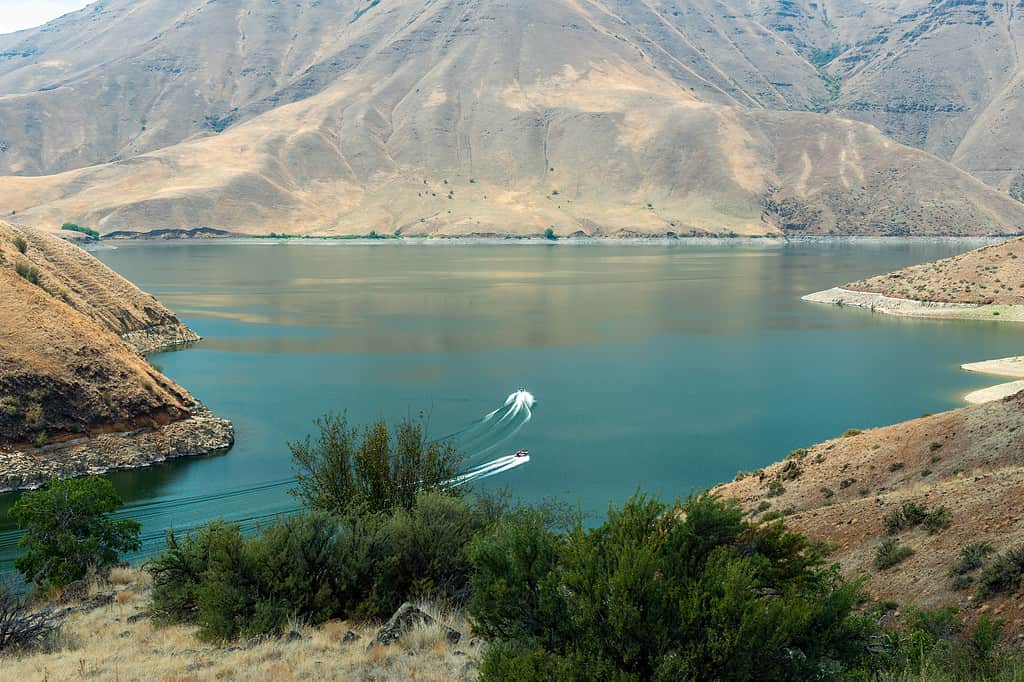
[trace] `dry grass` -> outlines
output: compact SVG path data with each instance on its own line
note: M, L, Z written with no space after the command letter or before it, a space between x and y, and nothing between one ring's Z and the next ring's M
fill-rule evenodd
M896 298L940 302L984 304L999 304L1013 306L1024 305L1024 238L1018 238L937 261L912 266L890 273L843 285L846 289L877 293Z
M145 610L149 599L148 576L136 569L120 569L111 574L111 580L97 586L96 590L115 593L111 605L71 616L62 635L63 648L56 652L19 655L0 659L3 679L27 680L160 680L178 682L208 680L282 681L299 680L475 680L478 650L465 637L459 645L448 645L443 628L438 625L413 631L395 647L367 646L377 630L371 625L332 621L315 628L296 623L291 624L303 637L293 641L272 639L248 644L243 642L217 647L198 641L191 626L156 627L146 618L130 624L128 618ZM425 611L441 616L452 625L466 626L459 616L421 604ZM356 642L342 642L350 629L360 636Z
M986 540L1001 551L1024 544L1024 522L1019 515L1024 494L1024 468L1020 454L1024 448L1024 393L1004 400L926 417L814 445L797 457L802 473L785 483L785 493L769 499L767 486L784 474L785 462L773 464L747 477L715 488L724 497L736 499L755 516L781 512L790 528L833 545L830 560L837 561L849 577L866 575L865 589L876 598L932 608L953 603L970 619L983 614L1003 619L1010 637L1024 639L1024 595L1001 596L979 604L970 600L971 590L954 591L949 571L965 545ZM943 505L953 516L950 527L932 535L920 528L900 532L899 540L914 549L914 555L890 570L880 572L873 566L874 550L886 536L884 516L911 501L933 509ZM826 487L835 492L829 497L821 493Z

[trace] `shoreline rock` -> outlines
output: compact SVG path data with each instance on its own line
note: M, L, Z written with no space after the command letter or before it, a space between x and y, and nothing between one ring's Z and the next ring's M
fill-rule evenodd
M978 312L998 309L998 313L1015 306L996 306L968 303L955 303L923 301L890 297L878 293L855 291L837 287L801 296L803 301L841 306L853 306L885 314L910 317L941 317L945 318L958 317L983 317ZM1012 315L1008 315L1007 319L1018 319Z
M201 340L201 337L188 327L178 321L174 321L148 328L130 331L121 335L123 339L143 355L181 346Z
M109 433L46 446L40 448L0 453L0 493L37 488L53 477L74 477L103 474L110 471L139 468L178 458L199 456L229 449L234 443L234 429L231 421L217 416L202 404L197 403L190 407L191 417L162 426L121 433Z

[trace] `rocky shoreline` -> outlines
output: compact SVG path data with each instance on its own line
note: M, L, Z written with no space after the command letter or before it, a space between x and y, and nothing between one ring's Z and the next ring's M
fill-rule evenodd
M175 321L139 330L135 330L122 334L122 338L142 354L146 354L168 349L198 341L202 338L192 330L179 322Z
M143 467L172 459L205 455L230 448L234 442L234 429L231 421L216 416L202 404L197 403L191 407L191 417L161 427L140 429L128 432L102 434L49 445L39 448L0 453L0 492L37 488L52 477L72 477L103 474L110 471Z
M876 293L850 290L839 287L834 287L830 289L805 295L802 300L812 302L842 306L847 305L886 314L915 317L949 317L960 316L986 307L976 304L921 301L891 297Z

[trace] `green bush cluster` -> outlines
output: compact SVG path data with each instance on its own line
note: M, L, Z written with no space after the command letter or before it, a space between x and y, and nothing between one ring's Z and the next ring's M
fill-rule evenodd
M1002 643L1003 622L983 616L969 628L958 615L955 606L930 610L910 609L902 626L884 633L879 639L884 644L878 652L875 663L878 680L902 680L957 681L1003 679L1012 680L1021 679L1024 666L1020 653Z
M1002 593L1014 593L1024 587L1024 545L1000 553L986 566L982 570L978 580L979 586L977 593L978 599L985 599L995 594Z
M314 624L333 618L378 619L388 617L405 599L430 596L459 601L468 591L470 566L466 548L471 537L501 517L501 506L487 501L473 503L436 492L421 492L410 510L400 508L392 512L363 512L337 517L314 511L278 520L253 536L245 537L237 525L214 522L181 539L169 531L166 552L146 564L153 578L152 613L161 622L198 624L201 638L219 641L280 631L293 616Z
M31 283L36 285L40 285L40 276L41 274L38 268L28 263L18 261L14 266L16 274Z
M901 544L896 538L887 538L877 547L873 563L875 567L881 570L887 569L900 563L912 555L913 551L909 546Z
M854 611L860 597L858 585L842 583L834 568L822 567L820 554L801 536L786 532L781 523L750 525L736 506L707 496L670 506L639 494L620 508L611 508L604 524L590 530L577 518L567 532L553 530L542 515L524 512L475 539L469 551L474 567L469 608L477 633L489 641L481 666L481 680L621 680L804 679L858 667L863 661L872 624Z
M887 534L894 535L904 530L922 525L931 535L951 526L952 514L942 505L929 510L926 505L908 502L899 509L885 514L883 518L883 523Z
M85 235L92 240L97 241L101 238L99 232L91 228L83 226L70 222L66 222L61 226L61 230L66 231L74 231Z

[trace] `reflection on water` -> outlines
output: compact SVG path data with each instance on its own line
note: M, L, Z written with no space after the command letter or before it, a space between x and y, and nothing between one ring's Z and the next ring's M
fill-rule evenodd
M988 381L956 370L962 362L1019 353L1020 328L996 323L911 320L803 303L802 294L879 272L956 253L967 246L923 243L708 246L430 246L295 243L279 244L201 243L123 245L96 255L177 311L205 339L190 350L158 355L153 360L214 410L236 421L237 445L228 455L172 463L110 476L130 504L125 512L143 521L147 553L161 546L165 527L187 528L217 516L242 521L249 527L296 507L287 492L292 475L286 442L304 436L313 417L328 410L345 410L355 422L427 411L433 433L457 432L518 386L525 386L540 399L531 420L497 456L528 447L530 461L483 483L509 486L517 496L533 500L554 495L597 512L641 486L668 496L684 495L775 459L789 450L836 434L849 427L869 427L954 407L959 395ZM16 537L8 525L0 527L0 553L9 557ZM13 498L0 498L0 513Z

